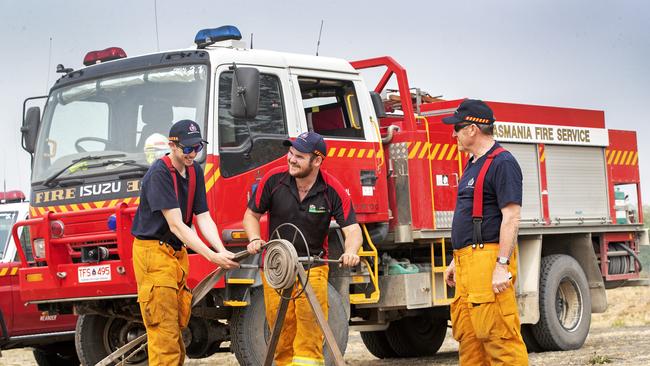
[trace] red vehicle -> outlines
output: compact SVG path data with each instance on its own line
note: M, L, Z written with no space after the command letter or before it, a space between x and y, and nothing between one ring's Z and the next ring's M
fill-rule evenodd
M11 229L16 221L27 219L29 204L25 200L25 195L19 191L0 192L0 350L28 347L34 347L34 357L39 365L69 365L78 362L74 342L74 331L77 317L73 315L61 315L55 312L51 312L46 308L40 309L35 305L27 305L21 300L18 276L18 270L20 266L15 242L11 235ZM26 255L30 256L29 234L28 230L21 230L20 244L24 250L28 250Z
M140 180L149 164L166 148L165 136L172 122L188 117L201 123L209 144L198 159L204 166L208 204L226 245L233 251L243 250L247 242L241 223L246 203L266 170L287 163L281 141L311 129L326 137L328 153L323 167L338 177L348 190L364 232L361 267L349 272L330 267L330 321L341 350L346 349L348 329L359 330L367 347L376 357L421 356L435 353L445 337L452 291L444 284L443 273L451 257L449 241L457 184L468 157L458 152L451 128L442 124L439 119L454 112L461 100L443 101L410 88L405 69L389 56L350 63L340 59L247 49L234 27L224 27L197 33L197 49L129 57L119 48L88 53L85 68L66 72L51 89L42 117L38 106L26 111L22 132L24 149L33 155L31 219L17 223L13 231L29 226L34 259L19 250L22 300L80 314L76 329L77 351L82 364L93 364L144 331L135 299L130 227L138 201ZM603 111L490 102L498 119L495 137L516 156L524 172L524 200L519 240L520 272L516 286L526 344L539 350L579 349L587 336L592 312L604 312L607 306L604 287L639 278L638 245L647 240L641 211L631 212L617 188L630 193L640 207L638 160L635 132L606 130ZM255 268L231 271L194 312L187 332L188 356L201 357L230 349L244 366L263 363L265 323L259 273ZM191 269L188 284L192 287L213 268L199 256L190 255ZM341 230L332 223L329 239L329 257L336 258L342 251ZM381 67L379 81L368 89L359 70ZM145 363L145 353L130 359L131 364ZM388 92L389 81L398 88L396 92Z

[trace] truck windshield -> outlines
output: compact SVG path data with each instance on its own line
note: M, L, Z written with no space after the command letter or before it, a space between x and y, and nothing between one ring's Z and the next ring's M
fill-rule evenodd
M17 211L0 211L0 259L2 259L7 248L13 225L16 221L17 215Z
M147 165L168 152L167 137L170 127L174 122L184 119L191 119L203 126L206 119L206 101L208 69L207 65L182 65L108 76L56 89L49 96L39 133L35 155L32 182L37 185L56 173L61 180L71 176L76 179L88 175L112 174L134 168L134 164ZM89 155L100 156L120 156L119 159L131 163L97 164L91 165L73 163Z

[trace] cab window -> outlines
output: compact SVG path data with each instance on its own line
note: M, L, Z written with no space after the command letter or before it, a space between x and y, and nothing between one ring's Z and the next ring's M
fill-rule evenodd
M286 147L282 146L282 141L288 137L285 111L280 80L276 75L260 73L260 82L259 104L257 116L253 118L234 118L231 113L231 91L233 74L230 70L220 74L218 86L218 135L221 175L227 177L237 175L263 165L281 157L286 154Z
M363 124L361 119L356 91L353 82L348 80L340 80L309 77L299 77L298 80L302 97L303 106L307 123L309 129L327 137L360 138L364 138Z

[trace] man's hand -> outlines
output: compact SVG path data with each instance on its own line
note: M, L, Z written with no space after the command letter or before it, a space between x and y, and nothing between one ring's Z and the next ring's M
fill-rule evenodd
M212 251L211 250L208 258L211 262L226 270L239 267L239 263L233 261L230 259L234 258L234 254L231 252L226 250L219 253Z
M503 265L497 263L493 272L492 281L492 288L495 293L500 293L506 290L511 284L511 275L508 271L507 265Z
M262 246L266 243L264 240L260 239L256 239L252 241L247 245L247 251L251 254L255 254L260 252Z
M341 264L341 266L346 267L353 267L359 264L360 260L360 257L355 253L343 253L340 258Z
M455 279L455 264L454 260L452 260L446 269L444 273L444 280L446 281L447 285L451 287L455 287L456 282Z

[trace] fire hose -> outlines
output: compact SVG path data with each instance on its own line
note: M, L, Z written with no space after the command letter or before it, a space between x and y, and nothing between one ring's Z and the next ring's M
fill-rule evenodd
M311 285L308 280L308 272L313 263L340 263L340 260L333 260L323 259L318 256L310 256L306 240L298 228L291 224L282 224L279 228L286 225L292 226L295 231L293 241L300 235L307 249L308 257L298 257L294 244L280 237L277 230L273 233L277 238L263 244L260 249L266 249L266 254L264 260L264 273L267 283L281 295L281 301L265 357L265 365L271 365L288 306L290 300L297 298L304 292L315 315L318 323L324 335L326 344L332 353L335 365L345 365L344 360ZM116 361L118 366L123 366L127 360L145 348L147 344L147 335L144 333L101 360L96 366L107 366ZM227 271L218 267L197 284L192 291L193 295L192 307L198 304L214 287ZM252 255L245 250L235 254L233 261L240 262ZM294 297L290 295L298 277L301 289ZM258 267L255 265L242 265L242 267ZM308 270L304 269L303 264L307 265Z

